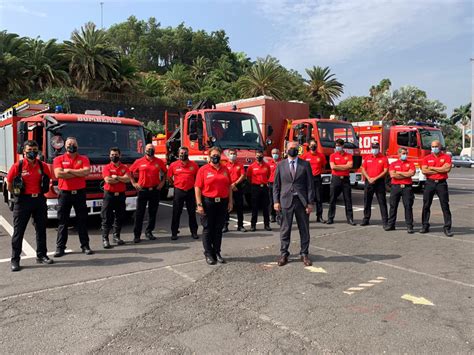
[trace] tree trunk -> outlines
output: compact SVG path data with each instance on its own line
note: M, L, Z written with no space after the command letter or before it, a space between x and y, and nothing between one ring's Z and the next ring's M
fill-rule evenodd
M462 148L464 151L465 147L465 127L466 126L462 125Z

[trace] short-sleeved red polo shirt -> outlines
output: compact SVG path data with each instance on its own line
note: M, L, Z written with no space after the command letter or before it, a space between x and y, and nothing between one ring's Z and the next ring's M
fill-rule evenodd
M353 161L353 157L351 154L344 152L345 153L338 152L336 152L330 155L330 162L334 163L336 165L344 165L348 163L349 162ZM349 176L350 174L350 169L346 169L348 170L332 170L332 175L339 176Z
M263 161L260 165L259 163L255 161L248 167L247 172L247 177L250 183L258 185L262 184L266 184L269 182L270 172L270 168L268 164L264 162Z
M48 165L43 163L36 159L33 163L29 163L27 159L23 159L22 166L22 170L21 175L23 180L24 186L24 194L37 194L41 193L41 169L39 164L43 164L43 173L51 178L51 173ZM12 165L7 175L7 180L9 184L12 184L14 179L19 173L19 162Z
M318 151L314 152L309 151L304 154L300 157L300 159L305 160L309 162L311 166L313 176L317 176L321 174L323 170L326 165L326 158L323 153L317 152Z
M362 166L365 170L370 178L372 178L376 177L381 174L384 170L384 169L388 169L389 165L387 157L380 153L375 156L374 155L370 155L364 158L363 161Z
M201 167L198 172L196 179L195 186L201 189L202 195L209 198L229 198L229 191L231 183L230 175L228 170L225 166L221 165L217 169L210 163Z
M69 152L62 155L57 157L53 161L53 169L59 168L68 169L81 169L85 168L90 167L90 162L87 156L78 154L73 159ZM68 179L58 178L58 188L61 190L70 191L84 189L86 186L86 177L74 177Z
M199 169L198 165L193 161L188 160L185 162L179 160L170 164L167 175L169 178L173 177L173 183L176 188L187 191L194 187L195 179Z
M450 155L443 153L441 153L437 155L431 154L425 157L424 158L422 162L422 166L435 167L442 167L447 163L451 165L452 161L451 156L448 156ZM448 177L448 173L435 173L437 174L432 174L426 175L427 179L436 180L440 180L447 179Z
M119 162L118 166L111 162L103 167L102 177L109 177L113 175L119 176L123 176L129 174L129 170L127 166ZM115 184L111 184L105 183L104 186L104 190L115 193L116 192L126 192L126 184L123 182L119 182Z
M155 157L149 160L146 156L138 159L134 162L130 168L130 172L133 174L138 174L138 183L142 188L146 188L155 187L161 183L160 175L161 170L164 174L168 173L166 167L162 160Z
M390 164L389 169L390 172L394 171L399 172L407 172L411 170L415 171L415 165L411 162L398 160ZM392 178L391 180L391 184L394 185L398 185L405 184L407 185L412 184L412 179L410 176L409 178L399 179Z

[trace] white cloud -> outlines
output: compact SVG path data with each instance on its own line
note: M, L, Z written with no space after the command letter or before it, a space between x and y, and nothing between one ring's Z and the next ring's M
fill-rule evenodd
M461 34L472 32L472 20L469 1L430 0L391 0L303 0L299 1L289 0L262 0L257 3L264 16L271 21L282 35L273 46L273 54L286 66L301 69L314 63L322 63L331 64L349 62L356 56L369 54L374 55L411 48L421 44L450 40Z

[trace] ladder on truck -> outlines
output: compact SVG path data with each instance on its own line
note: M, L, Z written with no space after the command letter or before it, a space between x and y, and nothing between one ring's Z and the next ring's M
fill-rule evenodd
M12 117L17 117L24 118L32 116L49 110L49 104L43 104L41 100L32 100L26 99L9 108L0 114L0 121L3 121Z

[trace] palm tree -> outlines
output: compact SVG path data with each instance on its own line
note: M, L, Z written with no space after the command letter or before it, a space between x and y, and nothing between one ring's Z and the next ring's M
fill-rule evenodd
M87 91L96 89L104 86L104 82L109 81L116 77L119 58L118 53L115 48L111 47L107 40L105 31L96 29L95 23L87 23L80 31L76 30L73 33L70 41L65 41L64 53L70 61L69 69L71 78L78 89L82 91Z
M462 126L462 146L464 150L465 148L465 136L466 128L468 127L471 117L471 103L470 103L466 105L462 105L458 108L454 109L453 113L450 118L453 124L455 124L459 122ZM471 131L471 149L472 147L472 135L473 133Z
M152 97L156 97L162 95L163 89L163 84L158 75L150 72L143 75L141 75L137 85L140 92L147 96Z
M38 39L31 39L27 41L26 52L26 57L27 67L25 73L33 88L41 91L52 86L64 86L70 83L70 79L67 71L67 65L61 55L61 48L54 39L45 42Z
M240 78L238 84L242 95L247 96L253 96L268 95L273 97L278 100L282 99L284 95L283 90L286 84L285 81L285 74L279 62L273 57L268 56L264 59L258 59L256 63Z
M20 37L16 34L5 31L0 31L0 96L3 97L12 93L24 91L28 88L28 83L24 74L26 69L25 52L26 43L25 38Z
M183 64L174 64L169 71L164 74L164 89L167 94L171 94L175 92L181 92L186 90L190 85L190 78L189 73L186 68Z
M206 76L208 74L211 64L210 59L202 56L201 56L194 58L191 68L191 73L193 77L195 80L199 80Z
M324 68L318 66L314 66L310 69L306 69L306 72L310 78L310 79L306 81L309 93L314 98L315 102L324 105L324 104L334 106L334 100L339 97L340 97L343 92L343 84L338 81L334 76L336 74L330 74L330 70L328 66Z

